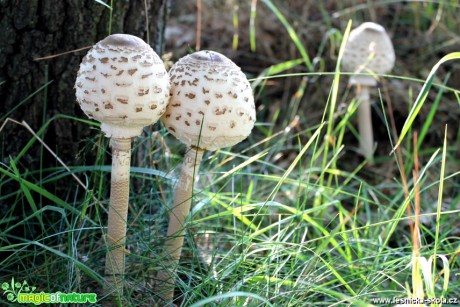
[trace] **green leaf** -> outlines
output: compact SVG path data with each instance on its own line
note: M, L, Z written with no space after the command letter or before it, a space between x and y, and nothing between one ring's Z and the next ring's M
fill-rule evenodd
M37 214L38 210L38 208L36 204L28 187L24 184L23 185L23 180L19 171L19 170L14 162L14 160L10 155L10 158L11 166L14 172L18 179L17 179L20 185L21 190L28 202L34 213L36 214L43 231L45 227L41 216Z
M2 168L0 168L0 173L7 176L23 185L29 189L40 194L51 201L64 208L71 212L79 215L80 211L70 205L58 197L52 194L46 190L40 187L33 183L19 177L7 171Z

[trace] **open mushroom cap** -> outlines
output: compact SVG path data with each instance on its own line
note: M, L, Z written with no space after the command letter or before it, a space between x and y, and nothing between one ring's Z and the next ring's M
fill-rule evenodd
M107 137L122 138L130 138L140 135L144 127L157 121L165 111L169 96L169 77L162 61L152 48L141 39L132 35L122 34L113 34L98 42L86 55L81 62L75 85L77 99L82 109L89 118L94 118L102 123L101 128Z
M165 113L161 119L166 128L184 144L211 151L234 145L247 138L254 126L256 118L253 93L247 78L238 66L222 54L212 51L200 51L184 57L174 64L170 71L171 81L171 92L170 102Z
M395 61L395 54L392 42L389 36L385 30L381 25L371 22L365 22L352 31L346 44L342 62L342 67L344 71L360 73L367 73L384 74L390 72L394 65ZM370 76L363 76L355 75L350 80L350 84L358 83L362 85L376 85L376 80Z

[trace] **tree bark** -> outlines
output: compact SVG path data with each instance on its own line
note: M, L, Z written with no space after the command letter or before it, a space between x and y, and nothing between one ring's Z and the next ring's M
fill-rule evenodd
M93 0L0 0L0 67L0 126L6 116L20 121L24 120L36 131L43 126L43 122L58 114L86 118L75 101L74 84L81 59L86 53L87 49L36 61L35 58L45 57L91 46L109 34L110 9ZM113 0L112 33L125 33L135 35L147 41L160 56L163 48L163 36L168 8L168 0ZM56 150L65 162L75 163L78 150L78 143L91 133L88 126L69 119L59 119L52 122L46 132L45 141L51 148ZM29 133L17 126L8 125L0 134L0 140L3 144L3 153L12 156L19 152L31 137ZM27 156L31 162L36 159L34 150L30 150ZM49 156L48 165L54 165L56 160ZM146 11L148 18L148 30L146 24ZM27 101L23 100L35 92ZM109 5L111 0L105 0ZM43 86L50 81L49 86ZM19 104L18 108L11 112Z

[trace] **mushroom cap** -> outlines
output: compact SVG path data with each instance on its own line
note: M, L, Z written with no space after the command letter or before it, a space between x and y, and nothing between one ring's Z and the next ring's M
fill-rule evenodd
M248 136L254 126L256 118L253 93L247 78L238 66L222 54L212 51L200 51L184 57L174 64L170 71L171 85L170 102L161 120L167 129L184 144L212 151L237 144Z
M76 91L76 98L85 114L89 117L101 122L101 129L107 137L122 138L130 138L140 135L143 128L157 121L165 111L169 96L169 77L162 61L152 48L141 39L132 35L122 34L113 34L100 41L91 48L81 62L75 85Z
M392 42L389 36L385 30L381 25L371 22L365 22L352 31L346 44L342 62L343 71L356 72L364 72L369 70L377 74L384 74L389 72L393 68L395 61L395 54ZM375 85L376 82L374 78L367 76L353 76L349 83L359 83L365 85Z

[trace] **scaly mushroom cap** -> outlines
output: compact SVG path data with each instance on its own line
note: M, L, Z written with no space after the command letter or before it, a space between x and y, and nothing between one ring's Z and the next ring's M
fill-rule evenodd
M101 128L107 137L122 138L130 138L140 135L144 127L157 121L166 109L169 96L169 78L162 61L156 53L140 38L125 34L113 34L96 44L82 60L75 85L77 99L82 109L89 118L94 118L102 123Z
M170 71L171 81L171 95L170 102L161 120L167 129L182 142L188 146L193 146L212 151L237 144L249 135L254 125L256 118L253 93L248 81L239 67L224 55L211 51L200 51L184 57L174 64Z
M395 54L393 46L389 36L382 26L372 22L365 22L356 28L351 32L347 43L345 49L342 61L342 66L344 71L355 72L365 72L369 70L377 74L384 74L389 72L393 68L395 61ZM350 83L360 83L366 85L375 85L376 82L374 78L367 76L354 76L350 79Z

